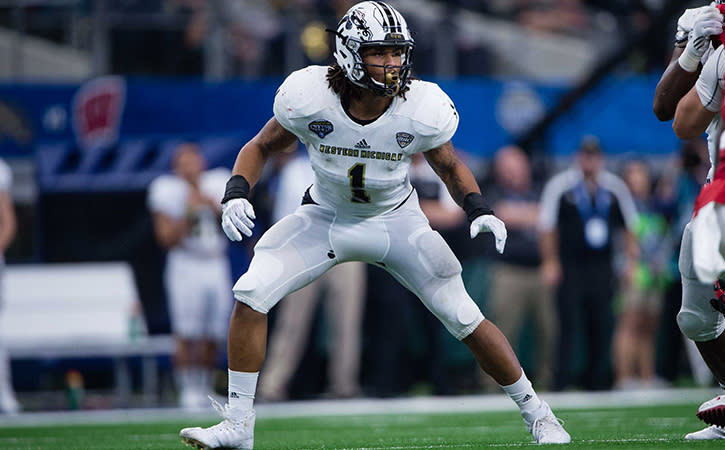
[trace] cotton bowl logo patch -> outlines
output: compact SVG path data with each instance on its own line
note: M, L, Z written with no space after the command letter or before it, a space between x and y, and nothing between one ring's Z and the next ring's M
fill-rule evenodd
M318 135L321 139L330 133L334 131L334 128L332 123L326 120L317 120L312 122L308 126L309 130L313 132Z
M413 141L414 137L414 136L408 133L404 132L400 132L396 133L396 140L398 144L401 148L405 148L406 147Z

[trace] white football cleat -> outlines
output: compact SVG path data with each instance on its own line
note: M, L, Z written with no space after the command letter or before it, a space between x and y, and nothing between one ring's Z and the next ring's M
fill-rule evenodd
M725 426L725 396L718 396L710 400L705 402L698 408L697 417L709 425Z
M687 434L684 439L687 440L712 440L725 439L725 429L714 425L712 425L701 430Z
M256 415L254 409L243 411L233 409L226 405L222 405L210 397L213 407L225 419L218 424L207 428L194 427L182 429L179 434L183 442L193 448L204 450L227 449L235 449L252 450L254 443L254 427Z
M532 435L536 443L541 444L565 444L571 442L571 438L546 402L542 401L540 406L534 413L522 413L525 422L529 431Z

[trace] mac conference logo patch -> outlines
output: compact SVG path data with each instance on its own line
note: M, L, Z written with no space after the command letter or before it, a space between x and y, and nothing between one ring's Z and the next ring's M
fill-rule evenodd
M318 135L322 139L327 135L334 131L334 127L332 123L326 120L315 120L308 125L309 130L313 132Z
M413 135L405 132L400 132L396 133L396 140L401 149L406 147L413 141L414 137Z

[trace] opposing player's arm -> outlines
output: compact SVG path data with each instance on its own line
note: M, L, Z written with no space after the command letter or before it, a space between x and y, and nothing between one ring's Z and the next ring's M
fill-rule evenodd
M686 72L677 61L685 48L676 47L669 64L660 79L655 90L653 105L653 112L660 121L667 121L673 119L679 101L692 87L695 83L699 75L701 66L694 72Z
M261 175L263 167L271 155L285 151L296 144L297 136L287 130L273 117L264 126L255 137L250 140L240 151L235 162L233 169L233 175L240 175L244 177L251 187L255 185Z
M706 130L716 113L705 108L702 103L695 87L692 87L677 105L673 123L673 128L677 136L681 139L691 139L699 136Z
M476 193L480 194L480 190L474 176L468 168L460 161L455 153L452 143L449 141L439 147L429 150L424 153L425 158L444 183L452 197L459 206L463 207L465 196L471 193Z

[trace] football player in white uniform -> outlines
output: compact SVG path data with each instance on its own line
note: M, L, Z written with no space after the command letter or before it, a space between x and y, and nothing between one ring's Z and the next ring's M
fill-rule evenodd
M675 104L673 127L678 137L685 139L696 138L707 130L711 167L708 176L708 181L712 179L715 172L718 150L718 137L721 121L719 113L722 96L722 78L725 68L722 44L715 50L711 41L723 32L723 16L714 4L684 12L678 23L678 41L687 40L681 55L673 60L658 85L655 97L655 112L659 103L661 113ZM680 249L679 264L683 288L682 305L677 317L678 325L685 336L694 341L701 355L720 384L725 386L725 335L725 317L711 306L711 300L714 296L712 283L704 283L698 279L694 266L693 255L693 225L691 221L685 228ZM713 425L702 430L685 435L686 440L725 439L725 429ZM658 115L661 120L669 119L668 114Z
M460 263L440 235L431 229L408 179L408 169L414 153L422 151L453 197L469 216L471 238L482 232L493 232L498 252L504 251L506 228L486 205L472 174L456 157L450 140L458 125L458 113L449 98L436 84L410 79L413 40L402 14L384 2L364 1L351 7L333 32L336 36L335 65L328 67L311 66L291 74L280 87L274 100L274 117L240 150L224 197L223 228L232 241L251 235L255 214L246 194L258 179L268 157L293 145L299 138L307 147L316 180L297 210L271 227L258 242L249 269L232 288L238 301L232 314L229 335L229 405L215 405L225 420L209 428L185 428L179 433L185 442L205 449L228 448L252 449L255 416L253 402L258 374L266 354L267 312L286 294L304 286L335 265L347 261L362 261L382 267L416 295L456 338L466 343L483 369L493 377L520 407L525 422L537 443L565 443L571 440L547 404L538 398L504 335L481 312L463 287Z
M148 201L158 242L168 249L164 277L172 329L176 342L174 362L181 406L192 409L207 405L206 394L212 386L211 374L216 362L218 344L227 336L228 318L233 302L229 293L231 286L231 275L227 254L228 242L219 226L220 203L230 172L225 167L204 171L205 161L197 144L185 143L176 148L173 158L174 174L163 175L155 179L149 187Z

